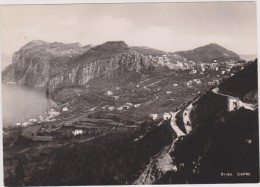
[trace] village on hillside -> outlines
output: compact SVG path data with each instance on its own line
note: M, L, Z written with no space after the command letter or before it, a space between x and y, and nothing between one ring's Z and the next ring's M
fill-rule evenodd
M112 85L112 89L103 87L101 92L98 92L100 98L107 100L107 104L95 104L85 109L80 113L75 113L76 107L81 95L81 90L75 90L77 97L65 103L59 105L51 100L51 107L43 114L36 119L29 119L25 122L17 122L13 128L26 128L21 135L34 141L52 141L55 136L49 134L59 133L63 136L75 137L84 134L92 134L88 131L92 128L94 133L97 129L107 129L96 124L102 124L109 125L109 129L125 125L131 128L136 128L135 123L141 123L145 120L154 120L152 121L168 120L186 106L183 102L187 101L187 98L183 98L181 94L186 91L190 94L190 100L201 97L208 89L212 89L212 92L218 94L218 85L225 80L244 68L248 64L243 61L239 63L225 63L227 62L218 63L214 61L214 63L196 63L190 61L182 63L178 62L175 70L168 70L169 73L162 75L160 71L153 75L144 76L142 80L138 83L121 86L120 84L116 85ZM224 95L227 99L227 110L230 111L244 107L250 108L252 105L244 103L235 97ZM183 120L185 124L191 125L191 121L188 116L192 108L192 104L187 106L187 112L183 112ZM167 56L155 57L149 57L155 60L156 58L159 65L168 65ZM94 137L90 135L90 140Z

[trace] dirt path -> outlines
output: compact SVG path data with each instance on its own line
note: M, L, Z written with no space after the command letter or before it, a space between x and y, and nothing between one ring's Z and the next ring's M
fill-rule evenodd
M145 89L151 92L151 89L147 88L154 85L158 83L167 79L169 78L167 77L165 78L160 80L152 83L148 85L143 87ZM156 101L159 97L158 95L154 94L155 98L155 99L149 101L144 105L146 106Z

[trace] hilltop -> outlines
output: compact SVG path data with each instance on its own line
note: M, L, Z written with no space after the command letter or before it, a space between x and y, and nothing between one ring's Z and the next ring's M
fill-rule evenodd
M179 55L188 60L191 60L195 62L204 62L209 63L218 62L216 63L228 61L233 60L231 61L236 61L240 59L239 55L217 44L213 43L207 45L190 50L186 51L180 51L173 53Z

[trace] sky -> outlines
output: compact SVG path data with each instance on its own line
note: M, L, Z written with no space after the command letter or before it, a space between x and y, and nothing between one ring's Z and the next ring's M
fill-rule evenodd
M95 45L114 40L123 40L130 46L146 46L170 52L182 50L187 50L211 43L216 43L239 54L257 54L257 35L256 12L256 4L253 2L205 2L203 3L141 3L119 4L91 4L57 5L12 5L0 6L0 25L1 47L2 56L11 59L12 54L24 45L32 40L43 40L49 42L55 42L72 43L79 42L83 45L91 44Z

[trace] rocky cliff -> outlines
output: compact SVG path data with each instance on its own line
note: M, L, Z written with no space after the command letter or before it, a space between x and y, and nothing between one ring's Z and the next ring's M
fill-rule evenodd
M41 41L32 41L24 46L18 51L14 53L12 63L2 72L3 82L6 83L13 83L35 87L48 87L52 91L57 88L65 86L84 85L90 80L95 77L101 77L106 79L123 73L129 71L133 71L137 72L143 68L148 68L152 65L147 57L130 48L123 41L113 42L108 42L91 48L90 46L81 46L77 43L73 44L66 44L54 42L55 43L48 43Z

